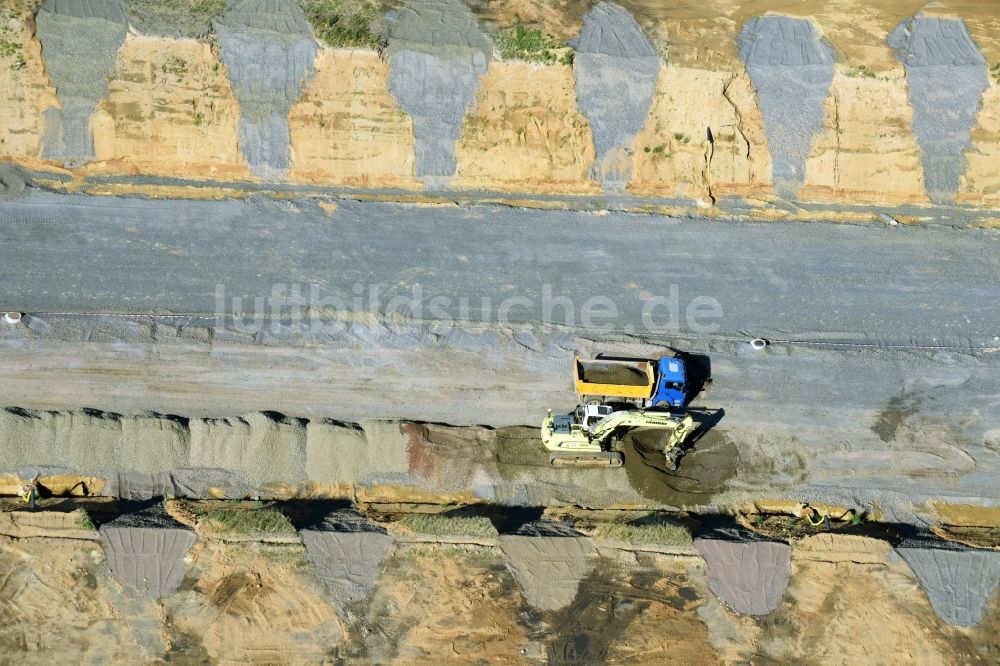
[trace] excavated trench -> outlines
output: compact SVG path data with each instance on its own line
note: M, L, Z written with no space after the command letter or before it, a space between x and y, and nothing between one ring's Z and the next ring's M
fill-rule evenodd
M119 497L137 500L159 497L202 498L268 498L382 496L401 499L462 497L466 501L493 502L512 506L569 503L591 506L626 504L668 508L713 506L737 474L738 454L722 431L709 428L696 432L678 470L665 469L663 432L638 430L622 438L626 459L625 472L596 469L551 469L536 427L449 426L444 424L372 420L357 424L256 412L228 419L188 418L147 413L124 416L90 409L54 412L9 408L0 411L0 440L5 442L4 462L0 467L0 489L14 489L25 479L38 475L46 493Z
M663 454L663 445L660 434L654 431L639 431L622 439L625 450L625 469L629 482L643 497L666 506L710 505L714 497L724 492L729 481L737 475L738 452L736 446L720 431L714 430L707 433L688 449L677 470L667 470Z
M167 598L182 587L188 555L203 539L256 540L300 549L338 613L352 617L362 614L388 560L405 556L409 542L466 543L497 550L529 607L551 621L566 608L593 608L585 598L596 555L608 548L637 548L704 559L706 587L731 611L756 617L780 609L798 539L829 528L801 522L794 531L754 530L734 523L732 518L693 514L687 519L691 536L669 546L619 541L594 527L629 508L712 507L737 475L741 454L722 430L700 433L675 473L664 470L657 433L638 431L625 438L625 471L548 469L535 428L456 427L439 424L379 421L354 424L254 413L231 419L187 419L150 414L125 416L86 410L62 413L7 409L0 412L0 436L8 455L0 492L14 495L24 481L37 475L43 510L37 516L83 508L86 519L69 528L67 522L24 519L0 520L0 534L43 536L53 529L72 529L73 538L98 540L105 551L108 570L131 600ZM894 530L840 522L833 534L858 532L889 543L913 572L938 616L949 625L965 627L981 624L1000 582L1000 553L988 547L969 547L903 526ZM206 528L192 511L162 510L161 497L173 497L172 504L206 498L258 498L284 516L279 531L226 535ZM464 526L458 529L422 526L402 528L411 512L444 512L439 520ZM589 654L596 636L564 636L546 649ZM567 522L559 507L576 504L605 510L588 510ZM3 516L36 515L8 502L0 504Z

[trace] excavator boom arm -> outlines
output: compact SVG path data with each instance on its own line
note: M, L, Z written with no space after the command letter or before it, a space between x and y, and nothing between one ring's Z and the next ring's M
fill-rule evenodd
M592 428L590 432L592 439L602 440L619 428L649 428L672 429L676 431L675 435L680 434L679 442L692 431L694 426L692 417L688 415L682 419L671 415L663 414L652 414L640 411L624 411L615 413L603 419Z

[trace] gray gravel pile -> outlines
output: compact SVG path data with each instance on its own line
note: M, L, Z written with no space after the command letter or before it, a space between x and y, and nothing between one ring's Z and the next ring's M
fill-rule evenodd
M824 106L834 74L834 57L832 48L820 40L811 21L780 16L753 17L745 23L739 38L740 53L756 90L772 157L773 179L777 192L793 197L804 181L805 165L813 138L823 125Z
M101 526L99 530L110 570L123 586L129 595L138 598L157 599L168 595L178 590L186 569L185 556L197 539L195 533L174 520L164 511L162 506L154 506L132 513L127 513Z
M111 471L102 495L130 500L139 500L157 497L176 497L182 495L174 479L174 475L168 472L163 472L155 474L142 474L125 471ZM201 489L207 491L207 487Z
M933 200L945 202L955 195L967 163L962 152L970 146L970 134L982 102L982 94L989 84L986 61L974 43L962 19L944 19L919 16L903 22L889 35L888 44L897 50L897 56L906 68L910 102L913 109L913 129L919 142L926 190Z
M257 487L270 483L297 483L306 479L306 421L296 419L275 417L262 413L251 413L239 418L194 420L190 422L191 450L189 465L196 468L210 468L230 472L241 472L250 483Z
M227 67L234 93L241 106L240 143L242 153L253 175L266 180L281 180L290 168L288 115L292 106L299 98L305 83L312 75L318 46L312 35L311 28L298 4L292 0L235 0L215 23L220 45L220 57Z
M736 612L751 615L765 615L776 610L790 579L791 548L787 543L768 541L748 530L733 528L704 533L694 540L694 547L705 560L708 568L710 589L725 603Z
M382 468L389 472L404 472L406 468L405 450L398 434L398 425L394 430L389 428L389 440L398 446L373 446L366 431L357 425L319 419L309 421L307 426L306 455L310 480L324 484L334 485L342 483L352 483L364 477L374 469Z
M492 52L492 46L480 30L475 17L460 0L408 0L403 8L388 15L389 37L387 50L390 67L390 89L395 99L413 120L416 158L415 164L416 174L430 188L447 187L456 170L455 145L461 133L465 115L472 105Z
M224 497L234 498L254 496L260 493L260 487L249 482L242 472L216 468L183 468L154 474L146 474L125 470L113 470L102 472L107 474L107 482L101 494L105 496L136 500L163 497L210 498L222 493Z
M128 29L122 0L46 0L36 15L37 33L43 47L43 56L48 76L56 88L61 108L49 108L43 114L45 121L42 152L45 159L60 160L68 167L78 166L94 158L93 137L90 128L90 120L99 102L107 93L107 83L115 63L117 51L124 42Z
M0 165L0 198L13 198L22 195L28 187L32 186L31 179L20 166L10 162L2 162Z
M331 512L322 518L318 526L310 526L314 531L337 532L354 532L387 534L387 530L377 523L369 519L365 514L353 507L346 507Z
M365 600L374 589L379 579L382 565L394 545L393 538L375 525L365 525L355 520L348 521L343 532L337 529L339 521L335 518L327 525L332 529L317 529L302 530L300 534L306 549L307 557L313 564L319 577L325 585L336 606L343 612L347 605Z
M634 138L645 123L656 87L662 60L632 16L617 4L600 3L584 16L581 33L571 44L577 52L574 61L575 90L579 107L590 123L597 157L593 176L605 185L606 190L622 191L630 178L630 156L634 150Z
M124 470L140 474L153 475L186 466L189 454L189 436L187 428L181 423L164 417L152 416L123 416L90 410L58 412L5 409L0 411L0 436L4 444L4 466L17 469L40 464L85 473L113 470Z
M106 523L101 526L117 529L128 528L171 529L186 529L185 525L174 518L168 513L164 501L142 502L137 503L123 502L118 503L122 513Z
M520 585L529 604L539 609L553 611L569 605L575 597L581 581L590 567L590 557L593 551L591 539L587 537L547 536L509 534L499 536L500 544L514 578Z
M575 538L584 536L567 523L546 519L540 519L527 522L519 526L511 534L519 536L546 537L570 537Z
M907 539L895 548L911 568L928 597L937 614L945 621L955 626L970 627L980 623L989 604L993 601L1000 586L1000 552L989 550L981 550L931 537Z

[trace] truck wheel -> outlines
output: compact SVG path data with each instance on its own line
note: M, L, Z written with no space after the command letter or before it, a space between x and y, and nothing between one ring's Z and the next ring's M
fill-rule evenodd
M670 403L669 402L664 400L661 400L655 403L655 407L662 408L666 408L670 407Z

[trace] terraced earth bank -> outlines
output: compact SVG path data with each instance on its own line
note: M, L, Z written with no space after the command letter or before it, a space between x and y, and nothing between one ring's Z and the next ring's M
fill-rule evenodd
M124 189L192 196L191 184L238 183L290 188L364 189L394 199L401 191L533 193L561 197L608 194L707 203L733 197L758 203L780 199L825 204L926 204L990 206L1000 197L997 114L1000 32L989 4L841 1L775 8L715 1L702 8L637 1L580 5L552 1L487 3L442 0L303 2L292 0L155 4L144 0L4 1L0 58L0 157L27 166L52 188L100 182L104 192Z
M1 646L8 658L31 662L43 658L141 663L206 661L372 663L482 663L485 649L490 663L657 663L681 659L692 664L764 660L822 662L870 658L870 641L876 641L888 661L924 664L989 660L997 648L996 581L1000 552L971 549L927 535L904 540L885 525L836 521L826 528L775 517L751 521L759 532L737 525L732 518L687 516L680 519L628 511L501 514L429 507L339 503L184 502L150 503L45 499L33 513L7 499L0 508ZM977 562L967 570L986 583L972 595L959 595L959 559ZM798 533L786 541L767 535L780 524Z

